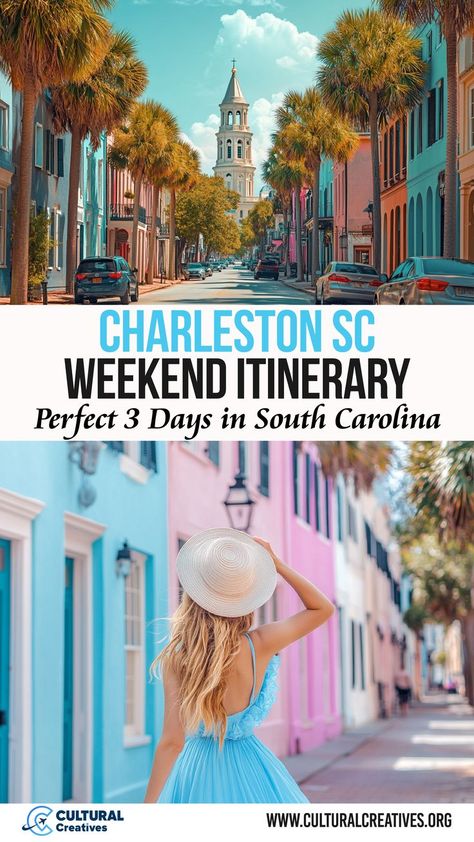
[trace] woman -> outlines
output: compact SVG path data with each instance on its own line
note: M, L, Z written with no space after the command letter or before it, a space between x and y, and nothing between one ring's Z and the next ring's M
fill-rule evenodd
M280 560L266 541L229 529L212 529L195 535L181 548L177 560L177 573L184 592L182 601L173 618L170 641L153 665L161 664L164 684L165 708L163 731L157 750L144 802L177 803L294 803L308 801L282 764L253 734L253 730L266 716L274 702L280 650L327 622L334 609L328 599L311 583ZM276 586L279 573L296 592L306 608L288 619L264 625L252 630L253 612L270 598Z

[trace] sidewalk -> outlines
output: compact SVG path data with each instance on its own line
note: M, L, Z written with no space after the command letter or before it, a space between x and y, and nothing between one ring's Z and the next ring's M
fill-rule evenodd
M474 710L461 698L440 693L424 697L422 701L414 705L406 718L397 717L354 730L305 755L284 761L311 801L321 803L474 803Z
M150 293L160 291L172 286L182 283L182 279L171 281L166 279L162 282L156 278L152 284L140 284L139 291L140 298ZM48 290L48 304L73 304L74 296L65 292L65 288L53 288ZM0 305L11 303L9 297L0 297ZM35 305L42 305L42 301L27 302L28 304ZM103 299L105 302L107 299Z
M307 294L311 297L314 304L315 293L315 289L313 285L307 281L303 281L299 282L285 277L282 277L281 279L285 285L292 288L303 292Z

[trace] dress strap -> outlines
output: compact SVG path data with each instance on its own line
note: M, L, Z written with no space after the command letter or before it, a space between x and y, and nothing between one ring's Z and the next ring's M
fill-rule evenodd
M244 633L244 635L248 640L251 653L252 661L253 680L252 689L250 700L250 704L254 701L256 685L256 657L254 645L250 635L248 633Z

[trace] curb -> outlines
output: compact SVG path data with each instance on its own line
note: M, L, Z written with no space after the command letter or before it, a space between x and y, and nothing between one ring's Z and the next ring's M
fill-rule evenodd
M315 292L314 287L310 286L303 286L302 283L294 282L288 280L282 277L282 281L286 286L305 293L310 296L314 299Z
M159 292L165 289L182 283L184 279L180 279L175 281L165 281L162 283L158 283L151 285L139 284L140 288L139 293L141 297L155 292ZM49 305L68 304L73 304L73 295L65 293L65 290L56 288L49 291ZM9 305L10 301L9 297L5 296L0 299L0 306L5 305ZM26 303L29 305L37 305L42 306L42 301L35 301Z

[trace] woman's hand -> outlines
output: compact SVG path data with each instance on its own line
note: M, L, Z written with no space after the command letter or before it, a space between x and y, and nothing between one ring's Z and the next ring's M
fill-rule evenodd
M282 563L277 555L268 541L262 538L258 537L254 537L253 540L265 549L270 555L275 565L277 573L279 573L281 568Z

